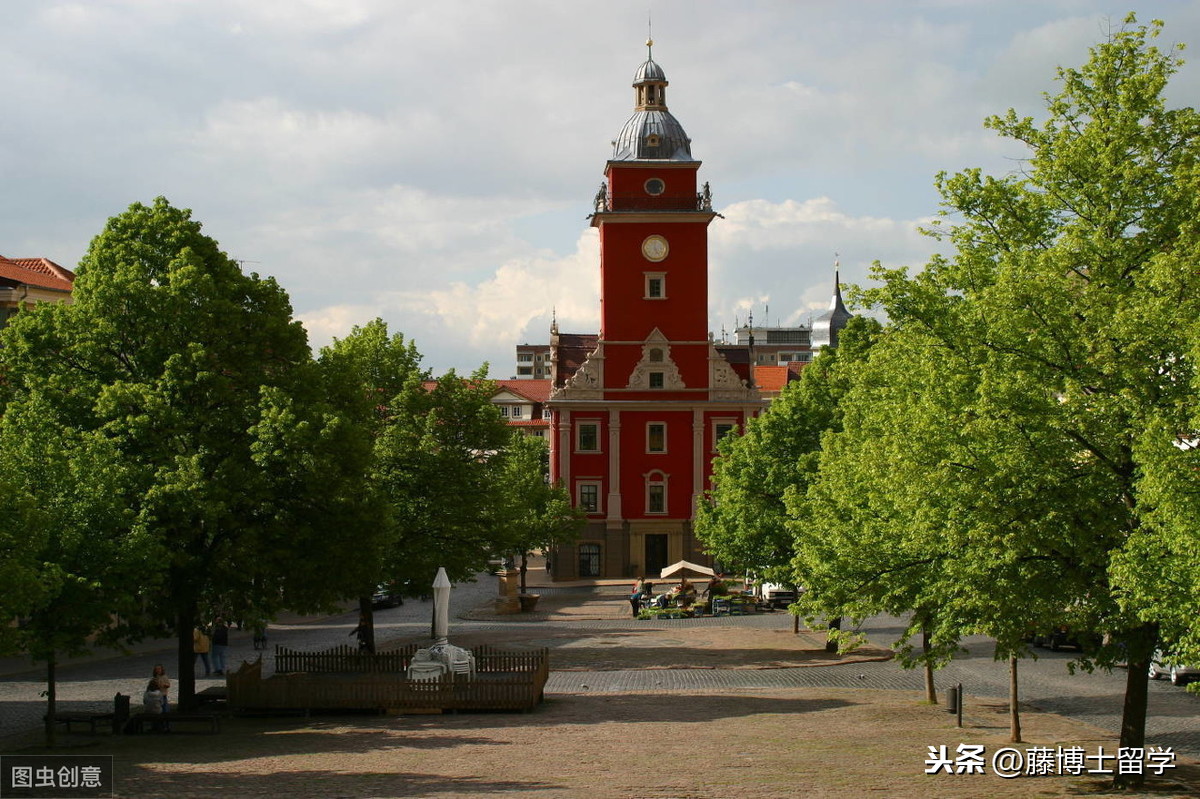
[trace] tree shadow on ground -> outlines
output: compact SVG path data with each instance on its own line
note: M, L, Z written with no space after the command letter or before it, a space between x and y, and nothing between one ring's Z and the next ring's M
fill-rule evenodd
M135 766L144 762L181 765L202 765L304 754L315 756L499 746L511 745L490 735L488 731L524 727L544 729L549 736L560 725L599 725L611 723L712 722L741 719L761 714L800 714L847 708L864 703L837 698L791 699L743 694L608 694L555 696L530 713L485 712L431 715L378 716L374 715L326 715L319 718L277 717L231 718L223 723L221 733L214 735L182 735L97 736L95 747ZM35 746L22 750L21 754L39 754L47 751Z

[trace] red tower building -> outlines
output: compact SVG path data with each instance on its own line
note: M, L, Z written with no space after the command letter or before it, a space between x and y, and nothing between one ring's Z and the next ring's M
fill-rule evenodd
M618 135L590 221L600 233L601 321L599 337L560 335L555 324L551 331L552 475L588 513L588 527L577 545L560 549L554 561L554 578L656 576L659 569L681 559L707 563L692 532L695 505L709 483L716 441L762 409L761 397L715 347L708 329L707 227L715 217L707 184L698 188L699 161L692 159L691 141L666 105L667 79L651 54L634 75L635 110Z

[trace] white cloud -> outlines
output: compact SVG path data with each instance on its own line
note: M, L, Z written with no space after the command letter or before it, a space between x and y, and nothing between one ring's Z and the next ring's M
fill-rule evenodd
M0 200L0 253L45 256L71 266L109 215L161 194L189 208L232 256L281 281L317 340L379 316L417 340L432 366L509 363L517 339L544 340L552 306L566 330L595 330L598 259L585 217L615 135L632 108L631 76L644 56L645 4L640 0L588 4L533 0L450 0L423 4L376 0L9 0L0 3L1 55L0 104L11 111L0 162L8 190ZM655 57L670 77L669 97L726 217L711 226L711 314L715 327L769 302L772 321L796 320L828 303L835 251L848 281L862 281L869 262L923 264L932 243L913 232L917 220L937 210L931 176L971 165L1002 173L1020 151L981 128L982 117L1014 107L1034 114L1058 64L1082 64L1088 45L1104 37L1098 5L1087 0L927 0L911 3L766 0L726 4L655 0ZM1166 18L1165 46L1200 30L1200 1L1129 0L1141 19ZM1197 69L1189 65L1172 86L1173 102L1200 107Z

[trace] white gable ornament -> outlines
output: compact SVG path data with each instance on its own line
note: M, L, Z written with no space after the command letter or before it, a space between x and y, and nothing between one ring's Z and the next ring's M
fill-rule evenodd
M590 353L574 374L568 379L563 387L552 391L551 396L555 399L600 399L603 395L603 342L599 342L595 350Z
M760 397L758 390L749 386L746 381L739 377L737 373L720 352L716 348L710 336L708 357L709 363L709 377L710 399L716 401L759 401Z
M662 387L654 387L654 390L680 390L686 388L677 366L670 357L670 346L669 341L656 326L642 346L643 353L642 358L634 368L628 381L627 388L634 389L650 389L650 373L661 373L663 377Z

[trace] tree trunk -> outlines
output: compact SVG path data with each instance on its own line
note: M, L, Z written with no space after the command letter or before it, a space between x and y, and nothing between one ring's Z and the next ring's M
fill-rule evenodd
M176 621L177 647L177 704L181 710L190 711L196 707L195 691L195 662L196 658L194 650L193 631L198 624L197 617L198 613L195 603L190 603L178 610Z
M827 640L825 646L825 652L833 653L838 651L838 644L827 632ZM828 628L830 632L840 630L842 621L842 617L836 617L829 622ZM798 617L796 617L796 623L798 626Z
M526 582L528 561L528 553L522 551L520 558L520 564L519 571L520 575L519 582L519 594L527 594L527 586Z
M364 643L365 648L367 652L374 654L376 650L373 619L373 601L371 596L367 596L359 598L359 625L365 624L365 629L360 632L361 639Z
M1009 683L1010 697L1010 743L1022 743L1018 693L1018 658L1010 655L1010 679Z
M1145 725L1148 696L1148 671L1153 650L1157 641L1157 626L1146 625L1132 632L1127 638L1127 675L1119 747L1143 748L1145 744ZM1113 787L1119 789L1140 789L1144 783L1144 773L1132 774L1118 774L1114 776Z
M922 631L922 641L923 665L926 700L931 704L938 704L936 688L934 681L934 671L930 654L931 650L930 641L930 635L928 626L923 626ZM961 703L961 696L959 700Z
M56 654L52 649L48 654L46 660L47 692L47 709L45 725L45 742L48 749L56 746L56 724L54 720L56 713Z

